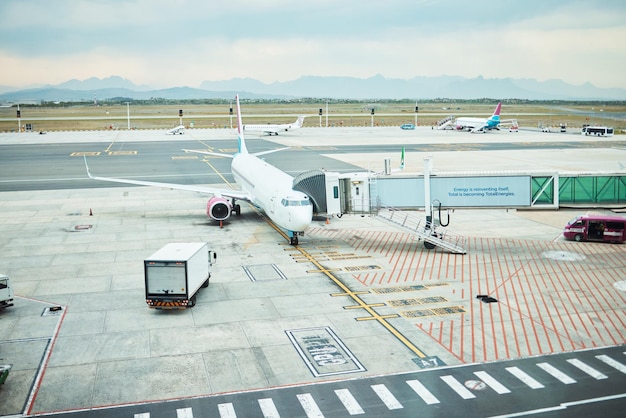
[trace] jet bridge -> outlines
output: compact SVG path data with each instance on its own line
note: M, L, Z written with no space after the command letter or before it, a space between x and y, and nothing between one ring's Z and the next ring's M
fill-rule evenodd
M339 184L339 173L320 170L314 170L302 173L295 177L293 183L293 189L304 193L308 195L313 204L313 212L318 214L341 215L340 193Z
M341 173L318 170L312 170L301 174L294 178L292 189L306 193L314 205L314 213L330 216L340 216L345 213L370 213L374 205L371 204L372 189L375 183L375 179L370 172Z

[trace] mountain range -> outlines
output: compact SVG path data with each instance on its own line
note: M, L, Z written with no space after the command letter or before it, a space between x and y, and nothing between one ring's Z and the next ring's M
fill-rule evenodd
M84 80L72 80L59 84L19 90L6 86L0 86L0 102L19 103L43 101L104 101L119 98L138 100L146 100L155 98L175 100L204 99L232 99L237 92L242 98L255 99L288 99L311 98L323 99L388 100L428 100L445 98L462 100L487 98L494 99L553 100L596 100L603 101L626 100L626 89L614 88L599 88L589 83L574 85L558 80L539 81L531 79L495 78L466 78L458 76L418 77L407 79L394 79L378 75L368 78L313 76L303 76L293 81L266 83L250 78L238 78L220 81L203 81L199 87L180 86L163 89L154 89L149 86L136 84L119 76L113 76L102 79L94 77Z

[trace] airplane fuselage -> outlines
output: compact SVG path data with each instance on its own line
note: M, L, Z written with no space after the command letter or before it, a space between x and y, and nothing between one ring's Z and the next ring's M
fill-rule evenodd
M243 132L260 132L265 133L269 135L278 135L279 132L287 132L291 130L298 129L302 126L304 120L304 116L300 116L294 123L284 124L265 124L267 125L259 124L249 124L243 125Z
M251 154L236 154L233 159L231 167L234 178L238 185L249 194L253 204L263 210L272 221L278 226L285 229L291 233L303 232L310 225L312 218L312 205L307 194L293 190L293 177L263 160Z
M457 118L456 123L456 128L460 130L465 129L471 129L483 127L485 129L493 129L497 127L499 123L499 121L492 120L491 118L478 118L465 117L461 118Z

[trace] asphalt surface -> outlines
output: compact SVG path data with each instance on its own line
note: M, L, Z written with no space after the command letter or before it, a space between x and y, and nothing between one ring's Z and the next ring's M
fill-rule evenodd
M0 266L13 281L16 295L15 306L0 312L0 361L14 365L9 378L0 389L0 415L66 414L76 416L348 416L363 409L365 416L411 416L416 409L428 416L488 416L542 409L543 416L588 416L589 410L601 410L608 416L624 407L626 245L565 242L561 237L562 226L580 211L456 210L452 215L450 229L466 238L467 255L453 255L439 250L429 251L409 234L368 215L316 220L295 248L251 207L242 208L242 215L219 228L204 215L205 196L179 191L137 187L106 187L84 178L84 153L94 174L102 176L139 176L157 181L223 184L229 173L218 181L212 175L224 169L224 159L190 159L180 148L232 150L235 141L231 131L189 131L182 140L155 132L109 132L0 135L2 192L0 196ZM275 164L288 172L312 168L351 170L357 167L378 169L386 158L399 163L399 148L406 146L409 170L420 171L423 156L433 152L436 171L553 170L620 173L626 152L619 137L593 142L579 135L501 132L477 136L465 133L341 128L301 130L269 141L250 141L251 150L290 146L291 150L273 154ZM149 310L144 300L143 259L168 242L205 241L219 254L209 288L201 290L195 308L177 312ZM537 364L550 364L577 383L565 383ZM543 386L512 374L510 367L516 367ZM496 303L483 303L476 294L494 295ZM454 383L454 379L476 397L472 399Z

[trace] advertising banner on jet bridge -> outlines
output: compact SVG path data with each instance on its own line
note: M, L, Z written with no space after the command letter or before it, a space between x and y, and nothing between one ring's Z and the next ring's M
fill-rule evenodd
M433 200L437 199L446 207L500 207L531 206L531 181L530 176L495 176L493 177L431 177L431 195Z

